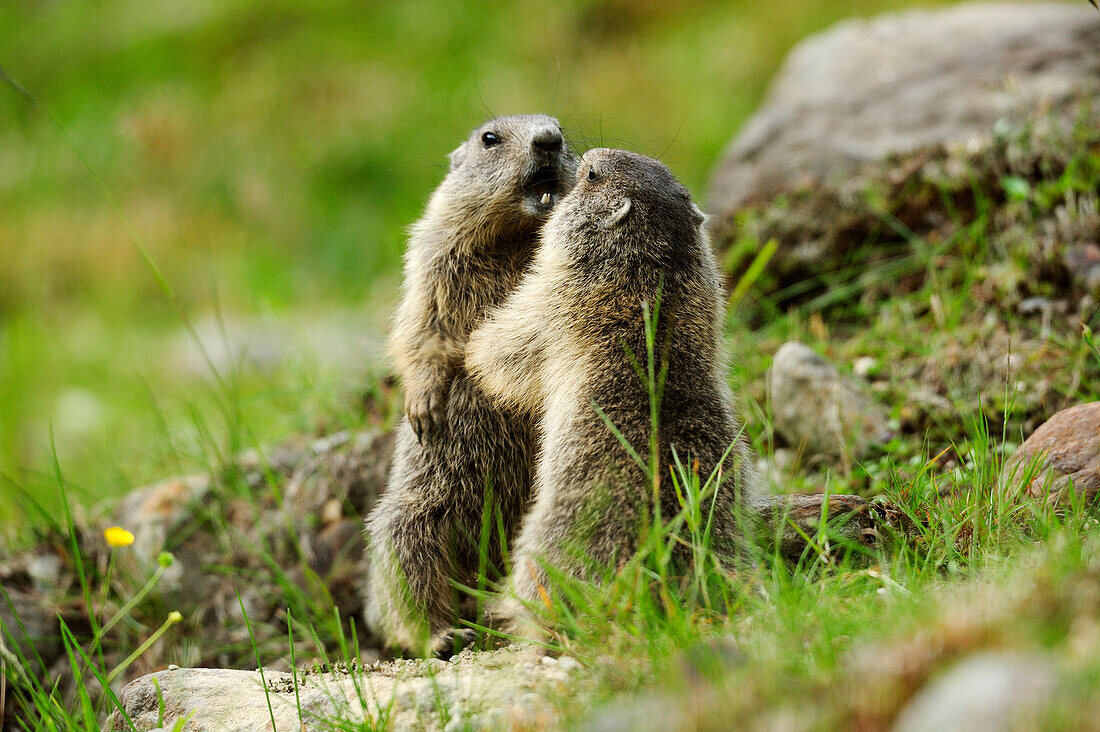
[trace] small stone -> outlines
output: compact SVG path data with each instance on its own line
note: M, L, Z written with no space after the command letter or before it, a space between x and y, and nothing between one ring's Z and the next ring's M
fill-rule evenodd
M310 450L317 455L328 453L348 443L351 438L351 433L346 430L342 430L315 440L310 446Z
M1017 310L1020 315L1030 315L1042 313L1051 310L1051 302L1048 298L1039 296L1034 296L1023 299L1017 306Z
M25 592L13 587L5 586L0 597L0 642L9 644L6 648L28 660L39 656L47 665L61 655L60 633L56 611L42 595L33 591Z
M561 656L558 660L558 668L568 673L570 673L582 667L581 665L577 660L570 656Z
M868 356L857 358L853 365L853 372L855 375L865 379L872 375L878 369L878 363L876 359Z
M280 508L284 520L295 527L299 533L310 533L310 528L318 518L322 524L334 523L345 515L366 516L385 486L393 443L393 434L374 430L352 434L342 432L314 441L294 469L283 490L283 502Z
M1095 294L1100 293L1100 245L1091 242L1067 249L1064 256L1064 262L1072 277L1086 293Z
M322 507L320 514L322 524L327 525L334 524L342 518L342 502L335 498L331 498Z
M36 591L40 593L47 593L56 589L59 583L62 564L60 559L55 553L34 556L27 561L25 569L33 582Z
M803 453L842 456L849 454L857 458L867 455L872 447L888 442L892 436L885 410L865 394L864 387L841 375L832 364L805 345L794 341L784 344L777 352L768 375L768 384L773 410L775 428L794 449Z
M1069 496L1069 486L1072 481L1074 492L1089 502L1100 492L1100 402L1091 402L1060 411L1038 427L1007 461L1002 477L1002 483L1009 491L1016 486L1034 463L1039 469L1027 486L1028 493L1035 498L1048 498L1053 501L1065 501Z

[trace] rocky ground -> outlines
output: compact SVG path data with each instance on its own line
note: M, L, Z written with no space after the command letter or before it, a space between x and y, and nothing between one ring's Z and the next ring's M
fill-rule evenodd
M434 728L446 730L516 728L554 728L560 721L559 710L549 700L577 690L579 663L567 655L556 658L533 653L527 648L515 646L494 651L465 651L446 661L435 659L380 662L334 672L300 671L296 674L267 670L185 669L173 666L134 681L122 691L121 700L131 723L141 729L172 725L177 719L187 719L187 729L265 730L273 728L325 728L334 724L388 725L394 729ZM111 729L131 729L120 712L109 721ZM158 698L172 702L171 711L162 711Z

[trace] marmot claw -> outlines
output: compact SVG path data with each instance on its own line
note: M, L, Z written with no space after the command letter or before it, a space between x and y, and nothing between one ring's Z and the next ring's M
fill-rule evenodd
M406 399L406 414L419 443L423 443L424 439L429 439L437 427L441 425L445 417L446 392L442 389L435 389L415 394L409 394Z

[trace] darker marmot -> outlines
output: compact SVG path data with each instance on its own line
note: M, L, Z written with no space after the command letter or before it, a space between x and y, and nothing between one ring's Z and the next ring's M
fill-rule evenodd
M412 226L406 258L404 288L389 347L405 389L407 418L398 426L397 444L388 487L366 523L369 562L366 613L368 625L387 645L422 654L443 651L450 643L460 600L455 585L478 586L478 573L502 572L502 542L512 539L529 504L533 454L532 417L503 410L484 397L467 376L463 363L466 340L477 323L513 289L533 256L539 227L575 179L576 156L566 147L558 120L547 116L528 115L497 118L478 128L452 155L449 173L431 197L424 215Z
M542 592L553 589L544 565L578 576L598 578L603 569L626 561L637 549L641 528L653 516L658 491L661 515L668 518L681 512L668 472L677 457L683 466L696 466L703 481L720 467L725 477L718 483L713 525L713 546L732 561L742 554L747 527L740 525L737 508L756 506L762 493L752 457L735 414L720 343L724 314L724 294L716 261L701 225L704 218L687 191L661 162L622 150L593 149L583 156L575 187L555 209L542 230L541 244L530 272L500 308L469 337L465 364L474 381L503 406L536 415L540 422L541 451L536 471L534 504L513 547L510 589L522 603L539 603ZM652 344L658 370L668 368L657 416L658 485L604 422L601 410L644 463L649 458L652 429L650 390L636 369L647 363L646 311L658 313ZM513 632L524 632L523 611L514 605L503 612Z

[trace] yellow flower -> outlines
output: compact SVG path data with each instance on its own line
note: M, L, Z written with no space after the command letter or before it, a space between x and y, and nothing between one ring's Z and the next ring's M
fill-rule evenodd
M129 531L117 526L105 529L104 536L108 544L112 547L123 547L128 546L134 543L134 535Z

